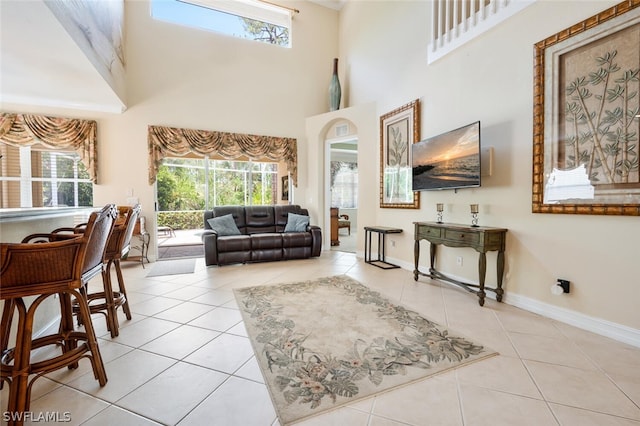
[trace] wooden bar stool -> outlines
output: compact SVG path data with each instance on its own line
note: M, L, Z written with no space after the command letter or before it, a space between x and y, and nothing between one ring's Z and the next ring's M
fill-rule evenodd
M1 324L0 343L1 347L0 378L9 385L9 396L6 409L10 417L8 425L23 425L24 413L29 411L31 390L35 380L44 375L64 367L77 368L79 359L88 358L91 362L94 376L102 387L107 383L107 377L93 327L87 299L79 290L83 285L82 276L89 269L101 268L106 244L115 222L116 210L114 204L109 204L99 211L92 213L84 233L58 236L58 240L35 243L0 243L0 279L2 286L0 297L4 302ZM61 320L58 332L34 339L32 335L36 311L46 299L57 294L59 296ZM32 350L52 345L60 348L61 354L36 362L31 361ZM72 299L77 300L78 312L85 330L74 329ZM17 330L14 347L9 348L10 334L14 313L17 313ZM25 297L35 298L27 307ZM24 240L37 240L33 235ZM92 264L97 257L97 265Z
M90 271L83 275L83 287L79 290L87 297L91 314L99 313L105 316L107 327L112 338L119 335L119 327L117 315L117 308L122 306L128 321L132 318L126 295L126 290L120 264L121 259L129 253L131 240L136 222L140 214L141 206L137 204L133 206L117 206L118 216L113 230L109 238L103 259L102 278L102 287L97 291L89 292L89 282L96 276L98 271ZM80 224L73 228L58 228L51 233L61 235L85 232L86 224ZM113 290L111 275L111 265L115 266L118 282L118 291ZM77 315L79 308L75 302L72 310ZM77 316L78 324L81 324L81 318Z
M124 314L129 321L132 317L127 297L125 284L120 263L129 253L135 225L141 211L141 206L137 204L133 206L118 206L119 213L117 223L109 240L105 254L105 270L103 276L103 290L91 293L86 285L85 287L91 313L100 313L105 315L108 328L112 337L119 336L119 327L117 315L117 308L122 307ZM118 283L118 290L114 292L111 277L111 266L114 266ZM74 314L78 308L74 306Z

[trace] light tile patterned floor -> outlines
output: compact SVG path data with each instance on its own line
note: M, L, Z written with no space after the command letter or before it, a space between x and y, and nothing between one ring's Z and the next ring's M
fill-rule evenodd
M319 425L379 426L402 425L519 425L640 425L640 349L491 300L480 308L475 296L459 289L422 278L415 283L412 272L400 269L385 271L364 263L348 253L328 250L318 259L205 268L202 258L198 260L195 274L146 278L149 269L133 263L125 263L125 275L134 317L130 322L121 317L120 337L110 339L102 316L95 319L109 380L107 386L100 388L90 372L88 361L82 361L77 371L61 370L37 381L32 394L32 412L70 412L72 424L101 425L174 425L267 426L279 424L248 340L231 289L245 286L295 281L336 274L347 274L397 302L499 351L500 355L356 403L300 423L306 426ZM6 401L7 389L2 389L2 401Z

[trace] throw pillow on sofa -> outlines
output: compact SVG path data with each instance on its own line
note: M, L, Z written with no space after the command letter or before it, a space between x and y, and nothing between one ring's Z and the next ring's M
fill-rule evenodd
M227 214L227 215L211 218L207 220L210 227L220 236L241 235L241 233L238 228L236 224L232 214Z
M296 214L292 213L288 213L287 223L284 230L285 233L290 232L305 232L309 223L309 216Z

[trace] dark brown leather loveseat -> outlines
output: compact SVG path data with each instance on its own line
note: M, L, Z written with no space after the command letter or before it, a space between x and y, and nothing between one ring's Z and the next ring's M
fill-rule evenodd
M308 211L297 205L276 205L272 206L221 206L204 212L204 232L202 236L204 246L206 266L238 263L300 259L320 256L322 244L321 228L314 225L307 225L295 230L291 230L291 222L304 216L308 217ZM221 219L231 220L228 215L232 215L236 227L230 235L220 230L214 232L212 225L218 229L217 222ZM290 212L293 216L290 220Z

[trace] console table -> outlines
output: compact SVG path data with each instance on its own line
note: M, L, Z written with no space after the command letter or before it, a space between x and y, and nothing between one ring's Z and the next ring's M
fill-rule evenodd
M414 257L415 262L414 281L418 280L419 275L446 281L459 286L479 296L479 304L483 307L486 294L485 289L496 293L496 301L501 302L503 295L502 283L504 271L504 258L506 234L507 229L490 227L470 226L432 222L414 222L415 228ZM467 247L475 249L479 254L479 284L470 284L459 281L445 275L435 269L435 263L437 246L441 244L450 247ZM487 251L498 251L497 258L497 288L485 287L486 263L486 255ZM430 242L430 266L428 275L419 271L420 241L424 239Z
M365 262L383 269L392 269L399 268L399 266L390 263L386 261L385 253L386 237L387 234L398 233L403 233L402 229L382 226L374 226L370 227L365 227ZM378 233L378 251L376 260L371 260L371 237L373 232Z

